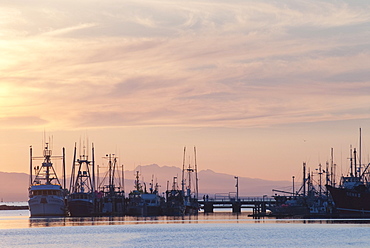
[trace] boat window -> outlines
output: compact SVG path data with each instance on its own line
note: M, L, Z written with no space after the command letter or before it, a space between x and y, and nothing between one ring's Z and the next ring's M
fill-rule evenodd
M39 190L31 192L34 194L32 195L43 195L43 191L42 190Z

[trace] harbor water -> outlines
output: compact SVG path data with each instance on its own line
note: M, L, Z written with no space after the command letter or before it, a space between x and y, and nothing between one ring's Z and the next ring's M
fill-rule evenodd
M317 219L313 220L291 219L275 219L271 218L255 219L248 217L248 213L234 214L227 212L217 212L208 214L200 213L196 216L172 217L128 217L52 218L29 218L29 210L5 210L0 212L0 231L1 247L157 247L289 247L369 247L370 241L370 219L332 220Z

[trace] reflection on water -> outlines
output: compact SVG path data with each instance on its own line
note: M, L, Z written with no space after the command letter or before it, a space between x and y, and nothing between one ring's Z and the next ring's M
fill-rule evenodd
M73 226L83 226L106 225L126 225L149 224L175 224L198 223L239 223L239 221L249 221L254 220L247 216L249 213L238 214L232 213L220 212L215 213L201 213L197 215L175 216L166 216L144 217L123 216L105 217L66 217L60 218L56 217L48 218L28 218L29 227L38 227Z
M184 216L166 216L144 217L123 216L105 217L76 217L54 218L29 218L29 227L39 227L62 226L83 226L106 225L124 225L147 224L165 224L188 223L202 223L214 220L214 221L223 222L229 220L238 220L238 216L231 215L227 214L220 213L216 214L210 214L204 215L204 214Z
M206 223L210 224L215 223L226 223L235 224L242 223L251 224L255 223L268 224L274 223L279 224L360 224L368 226L370 225L370 219L279 219L264 217L266 218L254 219L248 216L249 212L236 213L226 212L204 213L202 212L197 215L185 216L167 216L145 217L118 216L114 217L68 217L38 218L30 218L28 210L5 210L0 212L0 229L14 229L36 227L48 227L71 226L91 226L114 225L122 225L175 224L191 224Z
M111 217L77 217L55 218L29 218L29 227L41 227L64 226L76 226L121 225L155 224L172 224L205 223L275 223L288 224L288 223L313 224L370 224L370 219L283 219L267 218L253 219L246 214L224 213L219 212L217 213L211 213L187 216L167 216L145 217L133 217L129 216Z

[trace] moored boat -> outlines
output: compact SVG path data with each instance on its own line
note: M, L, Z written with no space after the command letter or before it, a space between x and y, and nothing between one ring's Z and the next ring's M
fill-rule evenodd
M177 177L174 177L173 180L172 188L166 190L166 206L164 211L165 215L172 216L181 216L185 214L184 195L183 191L178 188L178 186Z
M338 186L332 185L326 185L335 204L336 209L342 217L370 217L370 189L369 174L368 169L370 165L369 163L365 168L362 168L361 163L357 165L356 154L356 148L353 152L354 157L352 159L352 152L351 150L350 165L350 176L342 176L340 184Z
M323 191L322 178L323 173L327 173L326 178L327 184L329 181L329 174L328 163L325 170L322 169L321 163L316 171L319 177L318 184L314 186L314 172L306 174L306 163L303 163L303 181L301 186L298 191L294 191L294 180L293 183L293 188L292 192L288 192L279 190L273 190L273 191L286 194L288 195L279 195L275 194L274 198L276 203L267 205L267 209L271 211L271 216L282 217L298 217L302 218L327 217L332 217L334 213L331 200L328 197L328 192L324 190Z
M139 179L139 171L136 172L135 189L129 193L127 209L127 214L133 216L158 216L163 214L164 202L164 198L158 195L158 185L153 186L153 179L151 185L149 192L148 192L145 187L144 191Z
M185 168L185 163L186 147L184 147L183 163L182 176L182 191L184 195L184 200L185 214L198 214L198 212L200 208L200 206L198 202L198 173L196 157L196 149L194 146L194 165L192 166L190 162L187 168ZM194 183L195 185L192 184Z
M351 146L350 151L350 163L349 174L346 176L342 176L339 185L334 184L336 183L327 184L326 186L335 204L335 208L341 217L370 217L370 175L369 170L370 164L362 164L361 159L361 129L360 127L359 148L359 155L354 147L353 151Z
M31 184L29 188L29 198L28 203L31 217L35 217L40 216L44 217L53 216L65 216L66 212L65 197L65 191L62 187L56 173L51 160L52 152L49 148L49 144L47 142L43 152L43 161L41 165L34 168L36 170L36 174L34 179L32 179L32 147L30 151L31 155L31 162L30 167L31 172L30 176ZM64 160L64 154L63 156L63 162Z
M92 147L92 156L93 160L91 161L88 160L88 156L85 151L85 146L80 158L76 160L76 145L74 151L74 160L72 168L70 189L70 193L67 199L68 209L70 216L74 216L83 217L92 216L94 212L95 202L95 188L94 165L94 147Z
M108 159L108 169L107 173L102 182L98 183L98 191L96 195L96 214L103 216L121 216L125 214L126 210L125 194L124 189L124 185L123 164L121 170L122 175L120 177L118 172L117 157L113 154L107 154L105 159Z

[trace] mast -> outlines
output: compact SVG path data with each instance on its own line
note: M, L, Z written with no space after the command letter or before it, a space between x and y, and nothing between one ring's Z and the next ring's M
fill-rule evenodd
M361 158L361 149L362 143L361 139L362 141L361 128L359 128L359 164L358 173L360 177L361 175L361 168L362 164L361 161L362 163Z
M121 168L122 172L121 170L122 177L122 188L123 192L125 192L124 183L124 164L121 165Z
M99 165L97 165L97 190L99 191L100 190L99 187L100 187L99 182L100 184L99 179L100 174L99 169Z
M30 184L31 186L33 182L32 178L33 178L32 172L33 170L32 165L33 167L32 162L32 146L30 146Z
M334 167L333 148L331 148L331 160L330 169L331 167L330 172L330 182L331 186L335 186L335 182Z
M75 172L76 156L77 149L76 147L76 143L75 141L74 152L73 159L72 170L70 182L70 192L74 192L75 180Z
M353 177L353 168L352 153L352 144L350 147L350 176Z
M303 188L303 196L306 196L306 164L307 163L303 162L303 186L302 184Z
M109 189L110 190L112 183L111 185L112 180L111 175L112 175L111 170L112 172L112 165L111 158L111 154L108 155L107 153L107 155L109 160L108 159L109 169L109 181L108 185Z
M356 153L356 148L354 148L353 154L354 152L353 156L354 154L354 163L355 173L355 177L358 177L357 166L356 156L357 152Z
M195 168L196 184L196 197L198 200L198 174L197 165L196 152L196 148L194 145L194 149L195 163Z
M330 176L329 169L329 163L327 160L326 165L326 183L324 184L328 185L329 183ZM329 193L327 189L325 189L325 194L328 196Z
M45 149L44 151L44 155L45 161L42 165L46 167L46 176L45 174L46 180L46 184L51 184L50 175L50 167L51 163L50 159L51 155L51 152L48 147L48 145L50 144L46 143Z
M307 195L310 195L311 189L310 185L311 179L311 174L310 169L308 169L307 178Z
M184 147L183 160L182 175L182 191L185 192L185 180L184 176L185 168L185 159L186 147Z
M92 192L94 192L96 188L95 177L95 154L94 156L95 152L94 145L92 142Z
M320 162L319 164L319 194L321 197L322 193L322 166Z
M188 191L190 194L191 184L191 169L192 171L191 167L190 162L189 160L189 164L187 172L188 170L188 182L189 180L188 187ZM190 161L190 158L189 159Z
M63 159L62 157L63 162L62 160L63 166L63 188L66 189L66 173L65 158L65 149L63 146Z
M116 166L117 160L115 156L114 155L113 153L113 163L112 178L111 176L112 180L112 191L116 190L115 189L114 181Z

